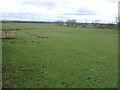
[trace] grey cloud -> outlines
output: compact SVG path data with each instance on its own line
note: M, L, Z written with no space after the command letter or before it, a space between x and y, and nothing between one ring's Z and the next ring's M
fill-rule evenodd
M53 2L45 2L41 1L43 2L39 1L38 2L36 1L37 2L33 1L27 1L29 2L25 2L22 4L29 5L40 7L45 7L49 10L51 10L55 8L56 6L57 8L57 3Z
M85 8L83 8L79 9L76 13L78 14L85 15L95 15L96 14L94 10L90 10Z
M96 14L94 10L91 10L82 8L78 10L74 13L66 13L62 15L95 15Z
M42 14L34 13L2 13L2 17L0 17L1 19L5 19L16 20L29 20L42 21L55 21L61 19L59 20L63 19L61 20L67 19L67 17L59 15L57 15L51 18L48 16Z
M2 13L2 18L4 19L8 18L21 19L33 19L38 18L38 15L40 17L42 15L39 15L31 13Z

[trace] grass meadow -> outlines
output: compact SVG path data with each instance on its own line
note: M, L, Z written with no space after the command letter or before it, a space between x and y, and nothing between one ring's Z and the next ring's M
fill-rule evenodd
M2 63L2 67L3 73L2 72L3 84L3 88L117 88L118 86L118 31L115 29L110 29L88 28L75 28L63 26L59 26L52 24L45 24L25 23L3 23L3 29L21 29L19 30L13 30L17 32L17 38L15 39L3 39Z

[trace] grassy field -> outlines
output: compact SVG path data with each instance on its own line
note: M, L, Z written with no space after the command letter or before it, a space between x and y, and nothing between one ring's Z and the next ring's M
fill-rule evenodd
M87 29L79 28L64 27L60 26L47 24L13 23L9 23L7 24L3 24L3 29L22 29L20 30L16 30L17 32L17 39L3 39L3 59L2 63L3 67L3 87L5 88L9 87L10 88L115 88L119 86L117 86L118 76L118 34L117 30L113 29L103 29L85 28Z

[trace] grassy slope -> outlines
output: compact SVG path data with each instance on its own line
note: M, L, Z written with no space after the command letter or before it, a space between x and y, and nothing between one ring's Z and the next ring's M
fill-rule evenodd
M59 88L70 87L78 87L82 88L87 87L97 88L102 87L102 88L109 87L117 87L118 63L118 50L117 43L118 45L117 34L117 30L103 29L82 29L78 28L78 29L66 27L62 27L53 25L35 24L3 24L3 28L24 28L22 27L35 28L33 29L18 30L18 38L16 39L4 39L3 42L3 87L23 87L21 88L28 87L49 87L56 88L61 87ZM36 36L48 36L48 38L41 38ZM10 43L13 42L15 43Z

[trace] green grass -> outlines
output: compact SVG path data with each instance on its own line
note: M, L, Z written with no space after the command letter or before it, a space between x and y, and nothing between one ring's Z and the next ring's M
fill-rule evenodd
M17 28L21 28L21 30L17 30L17 39L3 39L3 87L16 88L115 88L119 86L117 86L118 76L118 39L117 30L113 29L101 29L87 28L85 29L81 28L59 27L61 26L42 24L33 24L11 23L9 24L3 24L3 28L6 29ZM22 29L24 28L33 28L31 29ZM42 37L49 37L47 38L40 38Z

